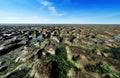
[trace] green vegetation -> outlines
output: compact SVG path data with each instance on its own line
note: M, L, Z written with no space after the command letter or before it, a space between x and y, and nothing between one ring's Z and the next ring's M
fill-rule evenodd
M116 59L120 61L120 47L116 47L118 48L112 48L110 49L104 48L102 51L106 53L111 53L111 57L114 59Z
M85 66L85 69L88 71L95 72L101 75L102 74L111 75L116 78L120 78L120 74L112 70L108 64L103 62L99 62L101 63L96 63L96 65L89 64Z
M96 59L97 56L96 47L92 47L88 46L89 47L84 48L85 51L89 53L89 55L92 59Z
M23 77L26 78L32 78L30 75L31 71L30 71Z
M90 48L90 56L92 59L96 59L97 53L96 52L96 48L92 48L91 50Z
M17 66L21 64L21 62L15 62L15 61L17 57L18 55L19 57L19 52L17 51L11 51L11 53L9 53L3 56L0 56L0 61L6 62L3 64L6 66L7 66L9 67L5 70L1 72L0 71L0 75L4 75L8 72L10 72L16 68Z
M111 52L111 49L107 48L103 48L102 51L106 53Z
M58 66L58 70L59 76L58 78L69 78L67 74L68 74L68 73L71 68L75 68L77 70L75 71L80 71L80 69L73 63L69 60L67 58L67 54L65 46L60 46L62 47L59 47L57 51L58 53L55 55L53 55L49 56L49 60L50 59L55 62L56 62Z
M22 78L27 74L28 70L26 69L22 69L24 70L18 70L7 76L6 78Z
M15 70L15 69L9 72L9 75L5 75L7 76L4 78L33 78L31 77L30 77L30 73L32 69L33 65L33 63L31 63L31 64L24 68L25 69L19 70ZM17 68L17 67L16 66L16 68Z
M120 61L120 47L116 48L113 48L111 49L113 54L112 53L112 58L116 59Z
M33 44L29 44L30 47L37 49L41 48L39 47L38 47Z
M92 46L80 47L82 46L72 46L78 49L80 49L86 51L88 54L89 52L89 54L92 59L96 59L97 54L96 49L96 47L94 46L90 47ZM73 60L77 60L77 57L76 59L74 55L73 57Z

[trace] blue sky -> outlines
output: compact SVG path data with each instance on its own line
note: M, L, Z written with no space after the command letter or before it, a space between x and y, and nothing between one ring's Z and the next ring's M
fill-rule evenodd
M120 24L120 0L0 0L0 23L38 23L42 24L45 23L49 24L47 23L53 24L51 23L62 24Z

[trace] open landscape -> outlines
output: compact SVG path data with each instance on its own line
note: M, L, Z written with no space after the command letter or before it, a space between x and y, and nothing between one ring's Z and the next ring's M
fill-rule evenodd
M120 0L0 0L0 78L120 78Z
M1 24L0 27L0 78L120 78L120 25L114 24L99 24L80 24L82 25L76 24Z

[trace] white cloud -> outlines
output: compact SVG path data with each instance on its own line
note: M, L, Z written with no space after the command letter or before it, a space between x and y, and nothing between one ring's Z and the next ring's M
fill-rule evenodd
M44 6L51 6L52 3L47 1L41 1L41 4Z
M48 8L48 9L51 13L52 14L56 16L63 16L64 14L57 13L56 8L52 6L51 6L49 7Z
M47 7L51 14L55 16L63 16L65 14L59 13L58 13L55 7L56 6L53 6L52 2L50 2L46 0L40 0L40 2L43 6Z

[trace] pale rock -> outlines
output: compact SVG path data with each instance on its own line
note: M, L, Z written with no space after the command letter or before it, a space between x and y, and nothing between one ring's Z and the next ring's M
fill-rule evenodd
M105 57L109 57L109 54L107 53L103 53L101 54Z
M4 49L5 46L1 45L0 48L0 50Z
M70 59L71 61L72 57L72 54L70 49L67 45L66 48L67 53L68 57L67 55L68 59Z
M25 69L26 65L27 67L26 63L24 64L22 64L18 66L15 70L20 70Z
M53 56L55 54L55 50L52 48L51 47L48 51L48 53L52 54Z
M36 42L34 45L37 47L41 46L40 45L39 42Z
M65 38L64 41L64 43L70 46L73 44L69 41L69 38Z
M72 68L71 68L68 73L68 75L70 78L74 78L75 76L75 70Z
M112 47L113 45L109 43L105 45L108 45L106 46Z
M52 39L57 42L59 43L59 41L57 37L53 36L51 36L51 40Z
M101 53L99 49L96 50L97 54L97 55L101 55Z

